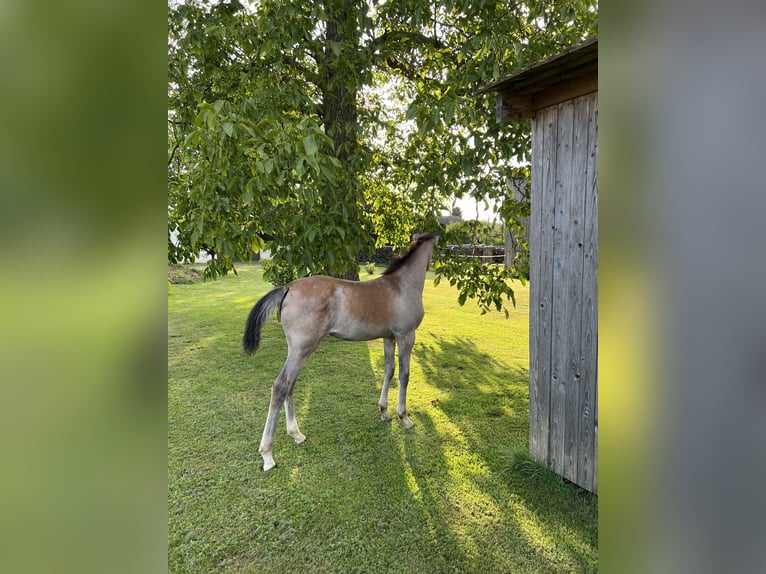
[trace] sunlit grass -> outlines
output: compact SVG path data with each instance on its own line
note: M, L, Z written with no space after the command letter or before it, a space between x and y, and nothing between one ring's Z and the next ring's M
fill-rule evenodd
M355 343L327 338L311 358L297 382L295 397L298 422L309 440L298 446L285 434L283 413L274 444L275 470L263 473L258 448L269 400L270 387L285 358L286 346L280 324L273 318L265 327L261 348L253 358L241 355L240 342L245 319L254 302L269 289L258 266L244 266L237 275L214 282L170 286L168 322L169 367L168 446L169 486L169 569L173 572L479 572L592 572L598 567L596 498L552 475L541 475L523 455L528 449L528 288L516 284L517 307L507 321L501 313L483 315L469 302L460 308L454 288L427 280L423 298L426 312L413 353L407 407L416 428L407 433L398 422L381 423L377 407L383 373L383 342ZM388 399L395 409L397 386L393 384Z

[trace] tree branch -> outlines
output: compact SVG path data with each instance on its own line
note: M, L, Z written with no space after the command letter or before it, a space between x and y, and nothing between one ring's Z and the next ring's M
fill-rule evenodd
M407 79L414 82L420 79L435 83L443 84L442 81L432 77L423 75L419 73L414 72L411 65L409 65L399 60L394 59L394 58L390 56L385 59L386 65L390 68L400 71Z
M377 37L372 40L372 46L379 46L389 42L405 39L411 40L422 45L429 45L438 49L443 49L448 47L441 40L416 32L400 30L394 30L392 31L388 31Z
M437 50L441 50L446 51L446 56L452 61L455 66L460 67L450 46L438 38L425 35L421 33L402 30L395 30L386 32L372 40L371 47L378 48L393 44L401 40L410 41L409 49L414 48L413 43L420 46L429 46ZM381 61L381 58L390 66L404 72L406 76L412 79L412 72L406 69L406 65L399 61L391 60L391 56L385 53L378 53L373 55L374 61Z
M472 34L460 27L455 24L437 20L433 16L429 18L432 23L439 26L452 29L458 32L464 36L466 40L471 38L475 34Z
M180 142L176 142L176 143L173 148L169 158L168 161L168 167L170 166L174 158L176 152L179 148L180 146Z

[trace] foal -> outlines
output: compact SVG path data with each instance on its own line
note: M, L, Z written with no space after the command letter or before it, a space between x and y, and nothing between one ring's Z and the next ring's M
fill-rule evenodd
M287 433L299 444L307 439L299 430L295 417L293 394L295 382L307 359L327 334L346 340L361 341L383 338L385 363L383 387L379 401L381 420L390 421L388 410L388 387L394 372L394 350L398 343L399 387L397 414L406 429L414 427L406 413L406 394L409 377L410 357L415 338L415 331L423 319L422 295L427 267L438 235L422 234L411 246L405 256L393 262L380 278L364 282L353 282L325 276L306 277L272 290L256 303L248 317L243 338L243 351L253 355L259 346L261 329L270 315L278 308L288 347L287 359L272 387L270 404L259 450L263 458L265 472L275 466L271 449L281 407L285 405Z

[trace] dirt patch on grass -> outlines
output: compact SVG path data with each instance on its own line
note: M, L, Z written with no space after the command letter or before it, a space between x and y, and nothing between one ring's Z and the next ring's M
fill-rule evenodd
M180 265L170 265L168 268L168 281L173 284L185 284L196 283L202 281L202 274L191 268Z

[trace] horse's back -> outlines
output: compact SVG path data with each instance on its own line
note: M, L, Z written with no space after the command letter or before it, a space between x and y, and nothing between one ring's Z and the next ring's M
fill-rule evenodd
M351 281L325 276L313 276L295 281L287 285L288 293L284 301L282 311L282 320L285 330L310 330L322 337L328 334L344 339L353 340L369 340L393 335L391 326L397 307L397 291L394 280L384 278L368 281Z

